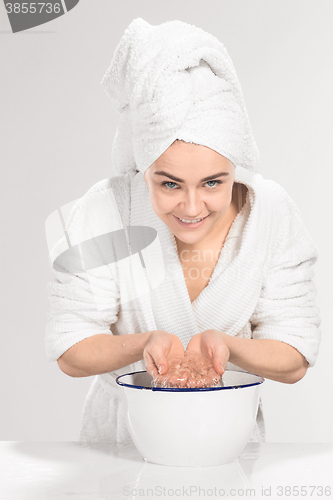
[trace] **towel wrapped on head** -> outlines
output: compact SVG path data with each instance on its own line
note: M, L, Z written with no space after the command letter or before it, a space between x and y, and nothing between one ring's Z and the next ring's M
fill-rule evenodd
M113 141L111 157L112 165L116 176L136 168L143 173L176 139L206 146L228 158L235 166L239 165L252 171L258 171L259 155L253 136L239 81L231 60L224 46L217 38L197 27L178 20L169 21L154 27L141 18L135 18L125 31L115 51L111 64L101 82L104 89L111 99L114 107L120 114L120 122Z

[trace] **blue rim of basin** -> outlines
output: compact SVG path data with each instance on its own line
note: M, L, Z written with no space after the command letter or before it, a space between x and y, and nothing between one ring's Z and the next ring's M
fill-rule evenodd
M175 388L149 387L124 383L119 380L126 376L139 374L142 373L148 373L144 370L142 370L121 375L116 378L116 382L119 386L126 387L143 390L175 392L196 392L211 391L240 389L248 387L256 386L262 384L265 380L262 376L259 381L254 383L237 385L224 387L210 387L188 388ZM251 373L238 370L227 370L239 373L244 373L252 375L260 377Z

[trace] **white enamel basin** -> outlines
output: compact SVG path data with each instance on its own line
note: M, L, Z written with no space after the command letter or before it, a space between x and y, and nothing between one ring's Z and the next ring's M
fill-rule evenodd
M126 411L126 424L133 441L139 452L145 460L158 464L174 466L210 466L227 464L236 460L243 450L250 437L255 421L258 409L260 388L265 379L246 372L227 370L223 376L224 386L218 387L194 389L168 388L155 388L151 386L152 377L145 371L122 375L116 379Z

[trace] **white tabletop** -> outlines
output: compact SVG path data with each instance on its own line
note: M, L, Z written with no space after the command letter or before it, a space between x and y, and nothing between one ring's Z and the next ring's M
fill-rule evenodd
M144 462L133 445L116 449L108 444L84 444L76 442L0 442L0 498L4 500L58 500L62 499L93 500L180 498L200 499L205 498L223 498L227 496L237 498L302 498L333 498L333 444L265 443L249 443L238 461L229 465L214 467L195 468L162 466Z

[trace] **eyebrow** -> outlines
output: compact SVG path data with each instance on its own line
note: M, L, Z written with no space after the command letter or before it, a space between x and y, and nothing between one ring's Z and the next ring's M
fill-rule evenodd
M175 181L183 183L184 181L176 177L171 175L164 171L155 171L154 174L159 175L165 176ZM229 174L229 172L222 172L203 178L200 182L208 181L214 179L218 177L224 176L228 176Z

